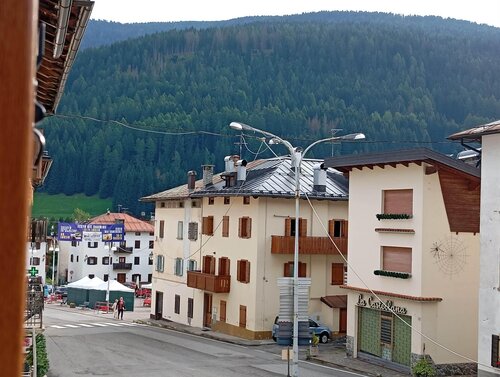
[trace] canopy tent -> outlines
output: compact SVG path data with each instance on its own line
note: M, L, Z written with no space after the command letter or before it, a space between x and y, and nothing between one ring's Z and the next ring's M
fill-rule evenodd
M109 291L131 292L134 292L134 290L130 288L129 288L115 280L110 280L109 283ZM94 287L93 289L101 291L107 291L108 289L108 282L102 282L102 283Z
M92 278L92 279L87 276L85 276L85 277L77 281L67 284L68 288L89 289L91 289L105 282L103 280L97 277Z
M149 284L142 284L141 288L145 288L152 289L152 283L147 283Z

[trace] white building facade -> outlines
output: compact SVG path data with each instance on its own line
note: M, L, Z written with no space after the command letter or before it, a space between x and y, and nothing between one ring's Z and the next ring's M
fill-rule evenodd
M500 377L500 188L500 171L498 167L500 159L500 120L452 135L450 139L460 140L467 145L481 143L480 163L481 167L481 218L480 223L481 237L480 260L479 310L478 319L478 376L485 377Z
M441 154L425 149L332 158L327 159L324 164L349 174L349 271L347 284L343 286L348 295L347 352L349 356L387 365L408 372L417 361L424 357L430 359L440 375L475 373L477 353L477 328L473 325L477 319L477 291L479 283L479 170Z
M110 244L102 241L95 242L59 241L60 256L59 269L59 279L70 283L86 276L92 277L96 276L106 281L110 278L121 283L131 282L136 283L147 283L152 281L152 275L153 261L152 256L154 239L153 235L154 229L153 225L124 213L106 213L91 220L90 223L101 224L125 223L125 233L124 242Z

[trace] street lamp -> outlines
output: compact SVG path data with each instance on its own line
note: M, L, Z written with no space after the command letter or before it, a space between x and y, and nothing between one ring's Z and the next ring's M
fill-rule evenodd
M49 250L52 254L52 293L54 293L55 289L55 281L58 279L55 279L55 272L56 268L55 263L56 253L59 253L59 245L58 247L56 236L54 232L54 225L52 225L51 228L51 238L52 238ZM57 263L57 267L59 267L59 263Z
M270 138L269 144L283 144L289 151L291 158L291 163L295 170L295 223L294 254L293 277L293 353L292 376L298 377L298 288L299 283L298 272L299 250L299 220L300 178L300 170L303 157L312 147L322 142L346 140L361 140L365 139L365 135L361 133L357 133L340 136L336 136L315 141L303 150L298 147L293 147L291 143L269 132L261 130L240 122L231 122L229 126L233 129L240 131L251 131L260 133Z

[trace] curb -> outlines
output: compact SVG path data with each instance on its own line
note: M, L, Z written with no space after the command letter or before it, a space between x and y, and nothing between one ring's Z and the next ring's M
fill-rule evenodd
M153 322L146 320L134 320L133 322L144 324L155 327L163 328L179 332L202 337L214 340L216 340L232 344L243 346L256 346L265 345L265 343L259 343L250 341L234 339L228 339L216 336L208 332L204 332L198 333L200 332L190 331L186 328L181 329L174 325L169 325L168 322L163 323L159 323Z

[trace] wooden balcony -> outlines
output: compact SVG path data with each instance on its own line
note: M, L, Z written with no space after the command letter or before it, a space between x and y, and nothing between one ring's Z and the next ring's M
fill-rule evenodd
M187 283L188 287L199 289L215 293L230 293L230 276L226 276L209 274L203 273L200 271L187 271Z
M132 263L113 263L113 270L131 270L132 268Z
M299 237L299 254L306 254L311 255L315 254L328 255L334 255L338 253L337 249L331 241L329 237L311 237L307 236L305 237ZM294 254L294 248L295 236L280 236L272 235L271 254ZM347 237L331 237L340 250L343 255L347 255Z

